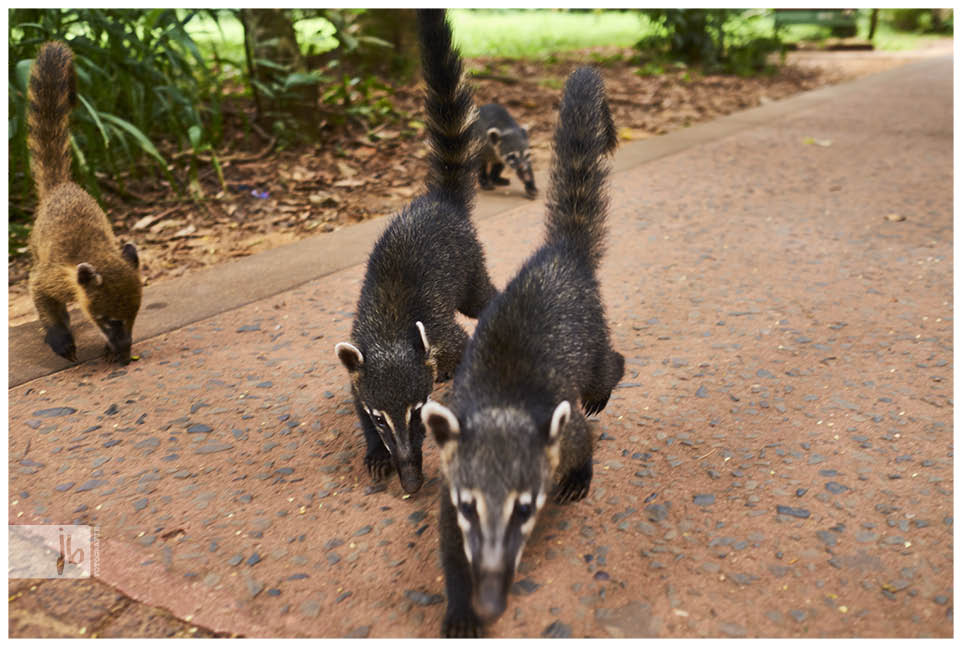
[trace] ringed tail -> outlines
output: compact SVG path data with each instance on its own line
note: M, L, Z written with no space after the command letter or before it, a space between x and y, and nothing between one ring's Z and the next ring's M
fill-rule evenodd
M468 207L473 203L476 191L475 184L476 162L480 147L473 136L472 129L478 115L473 99L473 90L463 81L463 64L459 52L452 44L452 34L444 9L421 9L417 11L423 75L426 83L426 108L429 149L428 161L430 169L427 182L429 192L439 192Z
M547 195L547 242L567 241L594 269L598 266L604 251L605 224L608 204L607 181L610 166L606 156L615 150L617 143L617 134L606 99L603 81L594 68L582 67L571 74L566 82L559 111L559 122L555 132L550 188Z
M53 41L42 46L32 67L28 92L28 147L30 151L30 167L36 186L38 198L42 198L57 185L71 180L70 116L76 102L76 82L72 52L65 43Z

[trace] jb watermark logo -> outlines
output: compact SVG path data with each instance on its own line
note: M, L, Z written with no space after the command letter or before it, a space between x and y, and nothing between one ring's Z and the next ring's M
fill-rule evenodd
M98 573L99 555L98 529L92 526L76 525L9 525L8 530L8 579L64 578L88 578Z

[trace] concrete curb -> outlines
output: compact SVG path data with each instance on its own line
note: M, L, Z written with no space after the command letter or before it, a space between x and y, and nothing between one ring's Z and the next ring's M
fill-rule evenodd
M146 287L135 335L135 354L136 343L267 297L364 262L375 240L385 226L389 217L381 217L321 236L309 238L251 256L194 272L189 275ZM654 138L623 144L615 156L613 172L618 173L689 148L760 126L786 115L806 110L840 97L911 74L920 66L930 65L930 60L879 72L856 80L803 93ZM39 323L35 321L8 329L8 389L69 367L72 363L55 356L43 342ZM516 193L486 193L479 197L474 220L481 221L531 204ZM102 343L99 336L78 310L71 311L80 362L84 362L102 355ZM539 187L546 187L547 169L536 175Z

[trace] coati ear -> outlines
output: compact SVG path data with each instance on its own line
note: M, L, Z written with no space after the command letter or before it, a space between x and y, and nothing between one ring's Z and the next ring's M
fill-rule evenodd
M421 417L423 423L443 452L448 444L456 444L460 434L460 426L458 420L451 410L432 400L428 400L421 409Z
M415 325L419 333L421 343L423 347L423 351L426 356L430 355L430 346L423 323L420 321L416 321Z
M528 133L529 125L525 124L520 127L521 129L521 134L526 138L528 137Z
M555 443L559 440L560 434L569 420L571 415L571 409L570 404L566 399L558 404L554 411L551 420L548 434L548 440L549 444Z
M486 133L489 141L492 145L497 144L500 139L500 133L498 129L494 127L490 127Z
M122 257L135 268L139 268L139 258L136 246L132 242L128 242L123 245L121 253Z
M100 286L103 281L101 275L97 273L93 266L88 263L80 263L77 267L77 281L81 286L86 288L92 286Z
M351 374L359 371L364 362L363 354L353 344L346 342L340 342L335 347L335 351L342 364Z

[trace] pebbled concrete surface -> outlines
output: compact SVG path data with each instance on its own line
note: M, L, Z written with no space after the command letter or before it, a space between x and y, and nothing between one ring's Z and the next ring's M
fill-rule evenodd
M627 166L640 145L625 148L613 179L610 248L601 273L616 348L627 356L626 377L598 419L595 478L589 497L578 505L547 508L527 549L506 614L488 631L491 636L835 637L950 636L953 632L952 61L939 59L870 77L730 129ZM90 523L101 527L101 582L210 632L254 636L437 636L444 605L436 536L437 454L428 440L425 453L426 486L414 497L403 499L396 480L378 487L367 480L346 379L331 350L347 334L364 266L353 266L139 343L140 361L120 370L97 360L10 388L9 511L11 523ZM526 204L478 224L496 285L502 285L541 238L542 204Z

